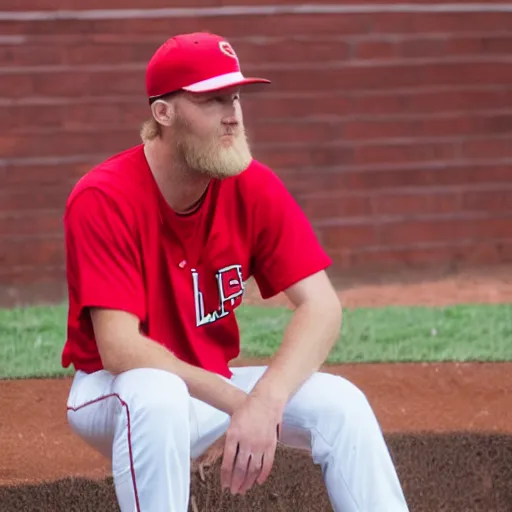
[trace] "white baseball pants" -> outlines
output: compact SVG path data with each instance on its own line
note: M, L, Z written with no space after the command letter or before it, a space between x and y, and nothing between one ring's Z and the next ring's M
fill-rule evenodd
M92 374L77 372L72 383L68 401L68 421L73 431L87 443L111 460L116 494L122 512L188 512L190 485L190 459L198 457L225 432L229 424L229 415L191 397L183 380L171 373L154 369L137 369L115 376L103 370ZM286 405L280 439L282 444L311 450L313 462L321 465L325 484L334 512L404 512L408 510L401 486L378 422L364 394L345 378L319 372L308 379ZM265 371L265 367L233 368L232 384L249 392Z

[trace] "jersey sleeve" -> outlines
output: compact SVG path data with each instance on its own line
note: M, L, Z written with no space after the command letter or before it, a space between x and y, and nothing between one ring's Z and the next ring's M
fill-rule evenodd
M69 290L79 308L80 314L88 307L97 307L127 311L135 315L143 321L146 315L145 298L141 259L137 246L134 223L118 204L98 190L92 188L82 191L68 204L64 217L64 224L66 251L66 268Z
M263 168L262 173L262 182L257 185L258 194L253 212L254 239L252 263L252 273L264 300L285 290L292 285L309 276L330 266L332 261L321 245L312 226L307 217L279 177L273 171Z

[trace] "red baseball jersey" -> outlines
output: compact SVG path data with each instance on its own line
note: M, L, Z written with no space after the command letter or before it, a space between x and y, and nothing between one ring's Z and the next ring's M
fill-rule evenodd
M170 208L161 194L146 160L141 144L110 158L87 173L75 186L68 199L64 218L69 305L67 338L62 355L62 366L91 372L103 369L87 308L93 306L127 311L138 316L143 334L166 347L182 360L230 378L229 362L239 355L239 331L234 311L241 303L246 280L253 275L263 298L270 298L305 277L328 267L332 261L319 243L307 218L279 178L271 169L254 160L241 175L223 180L212 180L200 209L189 215L179 215Z

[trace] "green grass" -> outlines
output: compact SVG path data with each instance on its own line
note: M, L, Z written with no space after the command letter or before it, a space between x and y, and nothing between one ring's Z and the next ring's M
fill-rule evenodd
M463 305L441 308L411 307L397 307L345 310L341 336L327 362L426 361L497 361L512 360L512 304L498 305ZM66 332L66 305L49 307L36 307L0 310L0 378L70 375L71 371L60 368L60 355ZM242 356L264 357L271 355L277 348L291 313L288 309L244 305L237 310L242 336Z

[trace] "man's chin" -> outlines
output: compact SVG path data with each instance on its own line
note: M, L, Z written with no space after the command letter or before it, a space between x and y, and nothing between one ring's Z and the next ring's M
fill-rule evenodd
M233 159L228 159L224 161L220 161L215 165L208 169L204 169L203 172L215 178L220 179L224 179L237 176L241 174L248 168L252 161L252 157L250 156L243 159L242 158L236 159L239 161L233 161Z
M248 164L247 166L233 169L225 169L227 168L219 169L213 169L205 170L202 172L212 178L220 180L224 180L230 178L235 177L243 173L248 168Z

